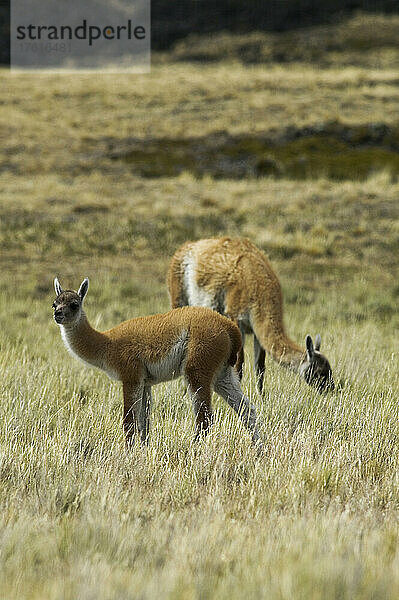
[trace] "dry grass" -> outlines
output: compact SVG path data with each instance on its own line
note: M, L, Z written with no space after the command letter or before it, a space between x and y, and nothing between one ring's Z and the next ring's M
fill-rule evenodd
M1 123L3 152L0 175L0 308L1 369L0 446L0 597L10 600L195 598L340 599L381 599L398 597L398 343L398 184L387 170L362 181L333 182L323 177L301 181L282 179L213 180L182 173L179 177L139 178L126 162L109 159L109 144L128 138L190 137L223 129L230 133L263 131L288 124L296 126L334 118L358 124L376 120L396 124L397 73L356 68L319 70L308 67L244 67L237 64L156 66L149 77L14 77L1 72ZM165 310L168 305L164 282L167 262L177 245L186 239L229 233L249 236L269 253L281 277L285 295L287 329L297 341L320 330L340 389L336 394L321 398L295 377L268 360L264 396L258 397L249 368L243 384L261 414L267 450L262 461L256 457L237 419L221 401L215 398L216 422L210 437L196 447L192 442L194 426L189 399L181 382L156 387L150 447L126 452L122 441L120 385L70 359L51 318L52 278L57 273L64 285L76 287L86 274L92 278L86 309L93 323L104 328L131 316Z
M83 164L94 152L97 161L107 152L107 138L122 140L127 137L149 138L202 136L225 129L232 134L261 132L287 125L300 126L339 119L346 123L360 124L369 122L396 123L398 97L397 70L366 69L354 67L322 69L308 65L272 65L268 68L231 63L203 64L172 64L154 65L150 75L124 75L76 76L18 75L10 76L5 70L1 74L2 102L7 105L7 111L2 111L0 123L4 138L7 165L18 167L18 154L23 148L25 169L35 172L40 152L40 170L56 167L65 170L80 160Z
M56 326L51 325L46 302L33 302L34 324L15 340L12 332L2 345L1 456L1 596L7 598L215 598L262 598L356 598L395 597L398 592L397 563L398 455L397 358L394 335L388 327L368 321L335 327L343 303L336 294L314 304L303 320L299 307L291 309L288 321L293 334L315 329L325 317L328 322L324 344L337 378L342 380L340 393L323 398L315 394L296 378L268 362L265 396L261 399L255 394L253 381L247 372L244 385L262 415L267 451L264 459L257 459L241 426L222 402L218 400L215 427L206 442L195 447L192 442L194 430L189 400L180 383L163 385L156 388L151 443L146 453L139 447L127 454L123 447L119 386L71 361L61 346ZM86 305L93 322L105 320L96 308L99 287L94 284ZM26 310L25 298L16 299L15 310ZM3 297L4 307L11 300ZM120 305L114 297L113 308Z

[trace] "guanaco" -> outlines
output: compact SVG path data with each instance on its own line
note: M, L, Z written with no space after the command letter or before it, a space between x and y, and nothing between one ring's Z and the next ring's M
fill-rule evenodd
M320 392L334 389L334 383L329 362L320 352L321 338L318 333L314 344L310 335L305 336L306 349L302 348L290 339L286 333L283 321L283 301L280 283L266 255L247 239L223 237L188 242L181 246L174 255L169 266L167 281L171 302L173 308L189 305L208 307L229 317L237 323L240 329L243 341L237 360L237 370L241 379L244 359L243 348L246 334L253 334L255 366L259 391L262 392L265 367L265 350L280 364L299 373L307 383L316 387Z
M62 339L71 354L88 365L99 368L113 378L123 382L123 422L127 444L132 443L136 432L144 444L148 441L151 404L151 389L154 384L183 376L186 380L192 398L196 421L196 439L208 432L212 418L211 396L214 389L235 410L251 433L253 442L261 448L255 408L242 392L237 374L233 367L241 347L241 335L237 326L230 320L207 308L189 307L175 309L163 314L134 318L102 333L91 327L83 309L83 302L89 288L89 279L85 278L77 291L63 290L57 277L54 283L56 298L53 304L55 322L60 326Z

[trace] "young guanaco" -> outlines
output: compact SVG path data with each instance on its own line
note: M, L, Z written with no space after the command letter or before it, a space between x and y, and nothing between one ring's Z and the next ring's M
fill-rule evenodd
M196 438L209 430L212 415L211 397L213 389L220 394L239 415L250 432L256 445L260 446L256 411L242 391L237 374L233 367L241 347L241 336L238 327L229 319L207 308L191 307L179 308L166 313L136 318L124 322L104 332L97 331L90 325L83 309L83 302L90 284L86 277L77 291L63 290L57 277L54 286L57 297L53 303L54 319L60 327L62 338L70 353L87 364L101 369L112 378L122 381L124 405L123 422L127 443L131 442L135 433L139 433L142 442L147 442L149 434L149 421L151 405L151 387L155 384L182 376L186 379L193 403L196 420Z

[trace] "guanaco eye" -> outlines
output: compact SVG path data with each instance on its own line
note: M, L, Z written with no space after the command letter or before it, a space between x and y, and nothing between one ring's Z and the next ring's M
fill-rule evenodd
M79 303L77 302L72 302L71 305L72 310L77 310L79 307Z

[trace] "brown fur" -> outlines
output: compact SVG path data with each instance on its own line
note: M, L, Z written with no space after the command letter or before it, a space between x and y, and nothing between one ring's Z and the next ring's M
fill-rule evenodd
M172 308L176 308L185 306L188 304L186 296L184 292L184 268L182 262L188 251L192 249L193 243L189 242L182 245L175 253L171 260L167 275L167 284L171 301Z
M283 298L279 280L266 256L249 239L224 237L188 242L177 250L171 261L167 278L172 307L188 304L197 304L209 306L225 314L239 324L243 333L254 333L256 340L256 371L263 381L265 350L278 362L298 371L307 358L306 350L290 339L285 330L283 318ZM243 351L240 352L237 366L238 372L242 371ZM189 296L196 296L192 289L192 285L196 286L198 300L193 302Z
M294 359L302 361L306 351L287 337L283 322L283 301L280 283L267 258L253 243L244 238L233 239L226 237L190 242L179 248L172 259L168 273L168 285L172 306L184 306L186 298L183 287L183 276L184 268L182 262L189 250L196 259L196 276L198 286L211 294L218 290L223 290L225 295L225 314L235 321L239 320L240 315L249 312L254 322L254 328L263 347L269 351L276 360L284 362Z

